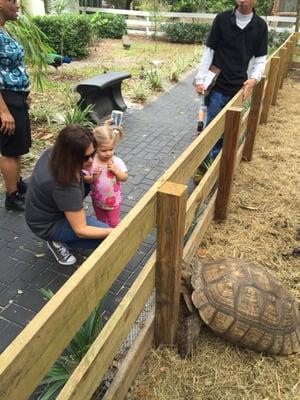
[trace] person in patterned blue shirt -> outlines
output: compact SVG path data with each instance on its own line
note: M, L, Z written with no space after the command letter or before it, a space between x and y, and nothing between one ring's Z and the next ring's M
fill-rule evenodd
M29 98L30 83L26 68L24 61L24 49L4 28L6 22L16 20L18 17L19 5L17 0L0 0L0 150L1 154L0 161L0 169L3 176L6 189L5 207L10 210L24 211L24 204L26 189L26 184L22 179L20 173L20 156L29 152L31 145L31 133L29 115Z

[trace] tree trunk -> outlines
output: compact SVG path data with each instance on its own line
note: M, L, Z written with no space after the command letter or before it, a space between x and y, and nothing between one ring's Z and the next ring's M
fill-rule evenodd
M126 10L130 10L130 7L133 0L126 0L125 10L126 8Z

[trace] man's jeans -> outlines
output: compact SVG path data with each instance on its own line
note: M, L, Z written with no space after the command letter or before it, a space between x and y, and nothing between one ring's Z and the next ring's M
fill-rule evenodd
M59 227L51 239L51 240L56 241L64 242L70 247L74 248L87 249L96 249L103 239L88 239L80 238L77 236L68 222L66 218ZM94 216L87 216L87 225L95 227L108 228L110 227L106 224L97 220Z
M209 103L207 107L207 112L206 127L214 118L224 107L232 97L231 94L227 96L215 90L212 90L211 94L209 96ZM209 154L210 158L215 159L222 147L223 143L223 138L220 138L216 144L214 146Z

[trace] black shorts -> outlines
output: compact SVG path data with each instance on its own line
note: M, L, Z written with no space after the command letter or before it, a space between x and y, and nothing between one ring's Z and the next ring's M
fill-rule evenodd
M9 135L4 133L0 130L0 151L3 156L10 157L17 157L24 154L28 153L31 146L31 133L29 115L29 107L27 101L28 92L1 91L2 96L10 112L14 118L15 122L15 131L13 135Z

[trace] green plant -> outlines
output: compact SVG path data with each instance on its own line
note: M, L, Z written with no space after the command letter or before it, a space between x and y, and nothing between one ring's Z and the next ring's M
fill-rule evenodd
M106 38L120 38L127 33L127 28L126 21L124 17L120 15L109 14L105 13L96 13L91 16L90 19L93 31L97 37Z
M146 79L149 84L150 87L155 90L160 91L163 87L162 79L162 75L158 68L156 67L151 66L150 70L148 71L146 71Z
M163 25L163 29L165 32L166 36L171 42L188 43L201 43L205 42L207 36L211 28L211 25L206 23L199 23L195 24L187 23L183 23L170 23Z
M135 82L132 88L132 93L133 91L132 98L133 100L139 102L144 103L146 100L149 94L149 90L148 86L145 82L141 81L136 81L138 82Z
M77 105L73 108L72 108L65 110L62 114L63 119L63 123L66 125L71 124L79 124L86 127L87 128L93 129L94 128L94 124L90 121L90 115L93 111L93 105L89 105L85 108L83 109L78 105Z
M38 104L38 105L30 107L30 119L35 122L35 124L41 125L45 124L49 126L53 120L57 111L53 108L52 109L49 105L45 106L41 105Z
M268 33L268 42L269 48L274 49L278 48L290 35L290 32L286 30L287 31L280 32L276 32L276 30L275 29L271 29Z
M103 327L103 322L101 317L103 305L103 301L101 301L76 334L61 356L57 360L47 374L43 380L39 400L55 400L72 373L87 352L91 345L99 334ZM49 301L54 295L51 290L44 289L40 289L40 293Z
M34 17L33 19L42 32L46 35L48 44L54 49L54 52L60 54L62 49L62 42L64 55L71 57L78 58L87 57L92 38L92 29L90 20L86 15L64 14L61 15L48 15L41 17Z

